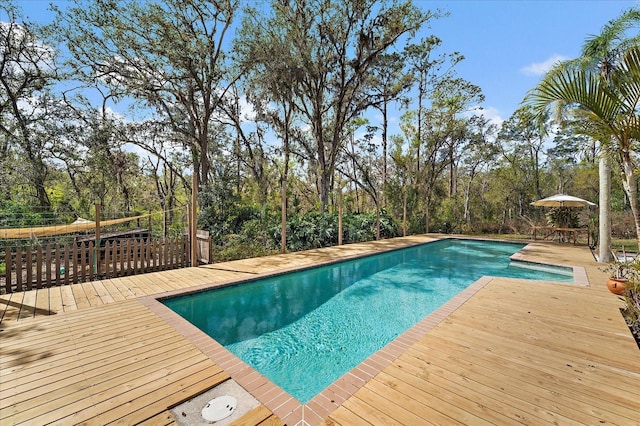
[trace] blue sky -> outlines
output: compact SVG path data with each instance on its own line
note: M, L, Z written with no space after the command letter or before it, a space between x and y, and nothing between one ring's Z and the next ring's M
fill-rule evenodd
M509 118L528 90L535 86L544 71L557 59L573 58L579 55L581 45L588 36L597 34L608 21L620 15L622 11L636 5L638 1L604 0L527 1L509 0L465 0L443 1L414 0L416 4L425 9L439 9L450 12L450 16L431 22L431 29L425 29L423 35L434 34L443 39L443 52L460 51L466 58L457 68L459 75L482 88L486 98L484 106L487 115L500 121ZM25 15L38 22L47 22L52 16L47 10L50 0L17 0ZM61 6L70 3L65 0L52 1Z
M434 22L432 26L433 33L442 39L444 50L461 52L467 58L458 67L458 75L481 87L486 97L485 106L489 113L507 119L516 109L528 90L535 86L546 69L559 58L569 59L579 56L582 44L589 35L599 34L603 26L610 20L619 16L623 11L639 3L635 1L596 0L586 1L574 0L558 1L459 0L455 1L416 1L422 6L432 8L437 7L450 12L450 16Z

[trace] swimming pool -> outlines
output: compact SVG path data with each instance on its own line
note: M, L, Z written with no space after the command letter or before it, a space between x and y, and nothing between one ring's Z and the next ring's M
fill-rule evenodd
M436 309L479 278L486 275L570 282L573 278L566 270L558 269L553 272L510 266L509 256L521 249L525 244L502 243L466 240L442 240L440 241L264 279L240 285L164 300L164 304L222 344L234 354L303 403L307 402L331 383Z

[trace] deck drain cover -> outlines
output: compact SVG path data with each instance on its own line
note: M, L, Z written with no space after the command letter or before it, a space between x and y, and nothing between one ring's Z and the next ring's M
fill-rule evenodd
M235 410L237 406L237 399L228 395L223 395L209 401L202 410L202 417L208 421L213 422L221 420L231 415Z

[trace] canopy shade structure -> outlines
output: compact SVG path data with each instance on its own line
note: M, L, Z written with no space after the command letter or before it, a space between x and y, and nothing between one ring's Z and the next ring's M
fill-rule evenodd
M21 228L10 228L0 229L0 239L16 239L39 238L91 230L95 229L97 223L79 217L73 224L63 225L35 227ZM101 227L123 223L150 216L148 214L138 216L109 220L99 222Z
M596 204L586 200L576 197L568 195L562 194L558 194L551 196L531 203L531 205L537 206L554 207L577 207L596 206Z

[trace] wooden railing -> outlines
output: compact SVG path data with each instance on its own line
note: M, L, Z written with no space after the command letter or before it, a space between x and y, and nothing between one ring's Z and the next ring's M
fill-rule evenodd
M162 240L145 240L131 239L110 241L96 249L93 242L68 245L52 245L22 248L18 247L5 248L5 272L0 278L0 288L4 293L8 293L90 281L178 268L189 266L189 243L186 237Z

